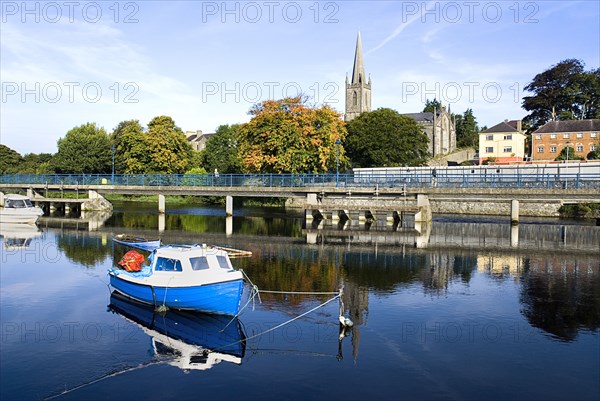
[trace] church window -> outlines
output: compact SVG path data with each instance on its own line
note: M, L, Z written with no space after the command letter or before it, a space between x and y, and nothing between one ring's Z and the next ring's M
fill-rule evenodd
M356 91L354 91L353 94L353 105L355 106L357 105L357 101L358 97Z

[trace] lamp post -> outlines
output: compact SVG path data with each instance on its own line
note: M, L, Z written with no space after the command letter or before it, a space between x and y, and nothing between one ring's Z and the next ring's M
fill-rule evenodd
M569 157L569 150L568 150L571 144L572 146L572 143L570 142L566 142L566 162L568 165Z
M565 174L565 190L568 186L568 173L567 168L568 170L569 154L569 148L572 143L570 142L566 142L566 149L565 147L566 155Z
M113 144L111 148L112 152L112 167L111 182L113 186L114 184L115 166L115 150L116 150L114 145Z
M339 146L341 143L342 142L338 139L337 138L335 142L336 146L336 187L338 187L339 183Z

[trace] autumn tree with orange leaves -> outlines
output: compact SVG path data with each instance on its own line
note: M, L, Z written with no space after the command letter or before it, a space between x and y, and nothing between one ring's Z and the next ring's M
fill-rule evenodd
M253 116L250 122L240 125L238 132L238 151L243 171L251 173L321 173L335 171L337 159L341 168L347 165L347 159L342 145L346 135L346 129L339 113L327 105L318 108L307 106L307 99L299 97L276 100L268 100L257 104L249 111Z

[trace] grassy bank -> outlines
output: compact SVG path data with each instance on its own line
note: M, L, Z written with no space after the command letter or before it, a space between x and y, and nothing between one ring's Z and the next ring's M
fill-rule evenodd
M165 203L168 205L225 205L225 197L209 196L165 195ZM268 207L284 207L286 198L242 198L236 197L234 202L242 202L237 205L252 207L250 206ZM154 203L158 202L157 195L132 195L108 194L104 197L111 202L129 202Z
M561 217L583 218L586 219L600 218L600 204L596 203L580 203L582 204L565 205L561 206L559 210Z

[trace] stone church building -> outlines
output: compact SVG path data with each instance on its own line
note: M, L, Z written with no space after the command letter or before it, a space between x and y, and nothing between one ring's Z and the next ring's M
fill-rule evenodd
M453 153L456 149L456 131L454 122L450 110L446 110L446 107L443 106L433 112L405 113L405 115L414 119L423 128L423 132L429 137L429 151L432 157ZM359 31L357 38L352 76L350 83L346 75L346 99L344 120L347 122L355 118L363 112L371 111L371 91L372 85L370 76L367 78L365 71L360 32Z
M423 128L423 132L429 137L429 153L434 157L440 155L450 154L456 150L456 133L454 120L450 111L447 111L445 106L441 106L439 110L434 109L434 112L404 113L403 115L413 118Z

